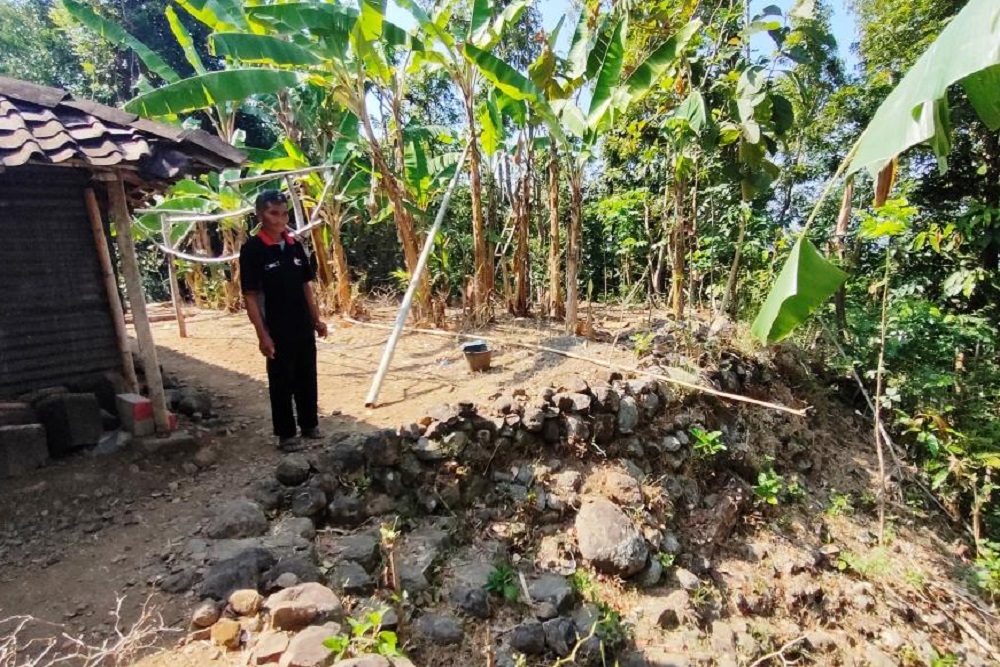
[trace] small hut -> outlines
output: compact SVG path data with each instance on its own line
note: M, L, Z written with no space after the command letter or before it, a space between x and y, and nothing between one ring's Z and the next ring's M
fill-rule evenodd
M136 374L130 354L109 233L113 222L120 263L158 429L167 429L168 417L160 373L147 315L131 231L131 211L179 178L241 166L247 156L209 133L155 123L114 108L73 97L68 91L0 77L0 286L0 401L40 388L69 383L97 374L118 373L126 390L137 391Z

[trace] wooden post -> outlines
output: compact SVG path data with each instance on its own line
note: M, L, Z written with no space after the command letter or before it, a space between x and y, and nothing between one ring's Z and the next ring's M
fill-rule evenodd
M108 182L108 192L117 235L117 242L121 253L122 267L126 284L126 288L142 358L145 366L145 374L153 409L154 422L158 431L167 432L169 428L169 421L163 385L154 342L148 318L134 244L131 234L131 216L128 206L124 182L120 173L115 172L114 182Z
M183 304L180 293L174 257L168 251L165 255L168 271L170 291L180 338L187 338L186 324L183 311ZM172 249L171 234L171 226L164 217L161 213L160 218L164 241L164 245L168 250Z
M138 394L139 387L132 356L128 348L128 337L123 310L116 282L109 250L105 236L102 217L94 191L88 187L85 191L85 201L89 216L100 266L114 325L119 352L121 357L122 370L126 391Z

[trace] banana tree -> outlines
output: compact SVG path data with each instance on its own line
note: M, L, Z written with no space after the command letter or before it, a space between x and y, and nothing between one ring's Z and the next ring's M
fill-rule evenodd
M585 11L577 26L568 57L567 80L576 97L550 101L537 85L508 64L467 43L464 51L480 68L486 78L512 98L526 100L548 127L552 138L560 144L560 148L567 161L566 169L570 186L570 220L566 265L566 331L572 334L577 331L578 278L581 244L583 179L586 167L594 155L599 142L629 105L641 100L677 63L680 56L700 26L700 21L691 21L671 37L652 49L649 55L626 77L622 77L628 27L628 17L615 15L592 16ZM590 103L586 112L580 107L581 93L586 85L592 89Z
M753 334L764 343L774 343L788 336L834 293L847 278L845 273L825 259L806 235L821 206L839 178L866 169L876 179L881 173L892 172L891 163L897 156L915 145L927 143L937 157L941 171L948 169L946 158L950 150L950 131L947 90L957 82L961 85L982 122L992 131L1000 130L1000 38L1000 6L993 0L970 0L966 6L951 20L880 106L869 124L823 192L752 326Z

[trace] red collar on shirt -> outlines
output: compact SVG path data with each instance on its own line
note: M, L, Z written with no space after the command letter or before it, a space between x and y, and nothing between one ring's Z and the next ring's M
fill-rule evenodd
M270 246L276 245L280 242L273 239L262 229L258 231L257 235L265 245ZM290 245L294 245L296 241L292 235L287 230L283 230L282 236L286 243Z

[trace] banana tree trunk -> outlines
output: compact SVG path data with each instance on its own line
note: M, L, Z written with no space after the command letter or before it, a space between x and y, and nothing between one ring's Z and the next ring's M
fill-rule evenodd
M734 257L730 270L727 282L726 290L719 310L720 314L728 314L735 301L735 297L742 246L744 241L746 225L745 218L741 215L740 219L739 228Z
M578 310L578 270L580 255L582 216L582 168L574 168L570 177L571 202L566 264L566 331L570 334L575 334L577 326Z
M337 300L340 311L344 316L353 317L352 288L348 263L341 236L342 219L341 215L334 215L330 223L333 260L337 283Z
M514 258L515 290L513 312L515 316L527 316L529 311L529 298L530 294L529 275L529 248L531 181L530 138L522 135L519 148L520 160L522 164L522 171L517 193L516 220L516 246Z
M562 288L560 282L559 196L559 172L558 149L554 141L551 140L548 170L549 182L548 202L549 210L549 257L548 261L549 283L549 305L548 309L550 317L560 318L565 316L565 306L562 296Z
M493 287L492 272L489 268L489 253L483 216L482 202L481 161L476 128L473 93L470 87L465 94L465 105L467 120L470 130L469 164L474 252L474 317L478 320L484 317Z
M849 178L847 182L843 196L842 205L837 224L835 238L836 251L840 266L843 270L847 270L845 266L846 252L846 236L850 221L854 187L853 178ZM845 336L847 331L846 302L846 288L843 283L835 294L835 306L836 318L841 337Z
M686 242L686 226L683 202L685 190L685 179L681 176L675 187L674 216L674 224L671 242L673 254L672 279L671 293L672 297L672 315L679 320L683 315L684 305L684 283Z

